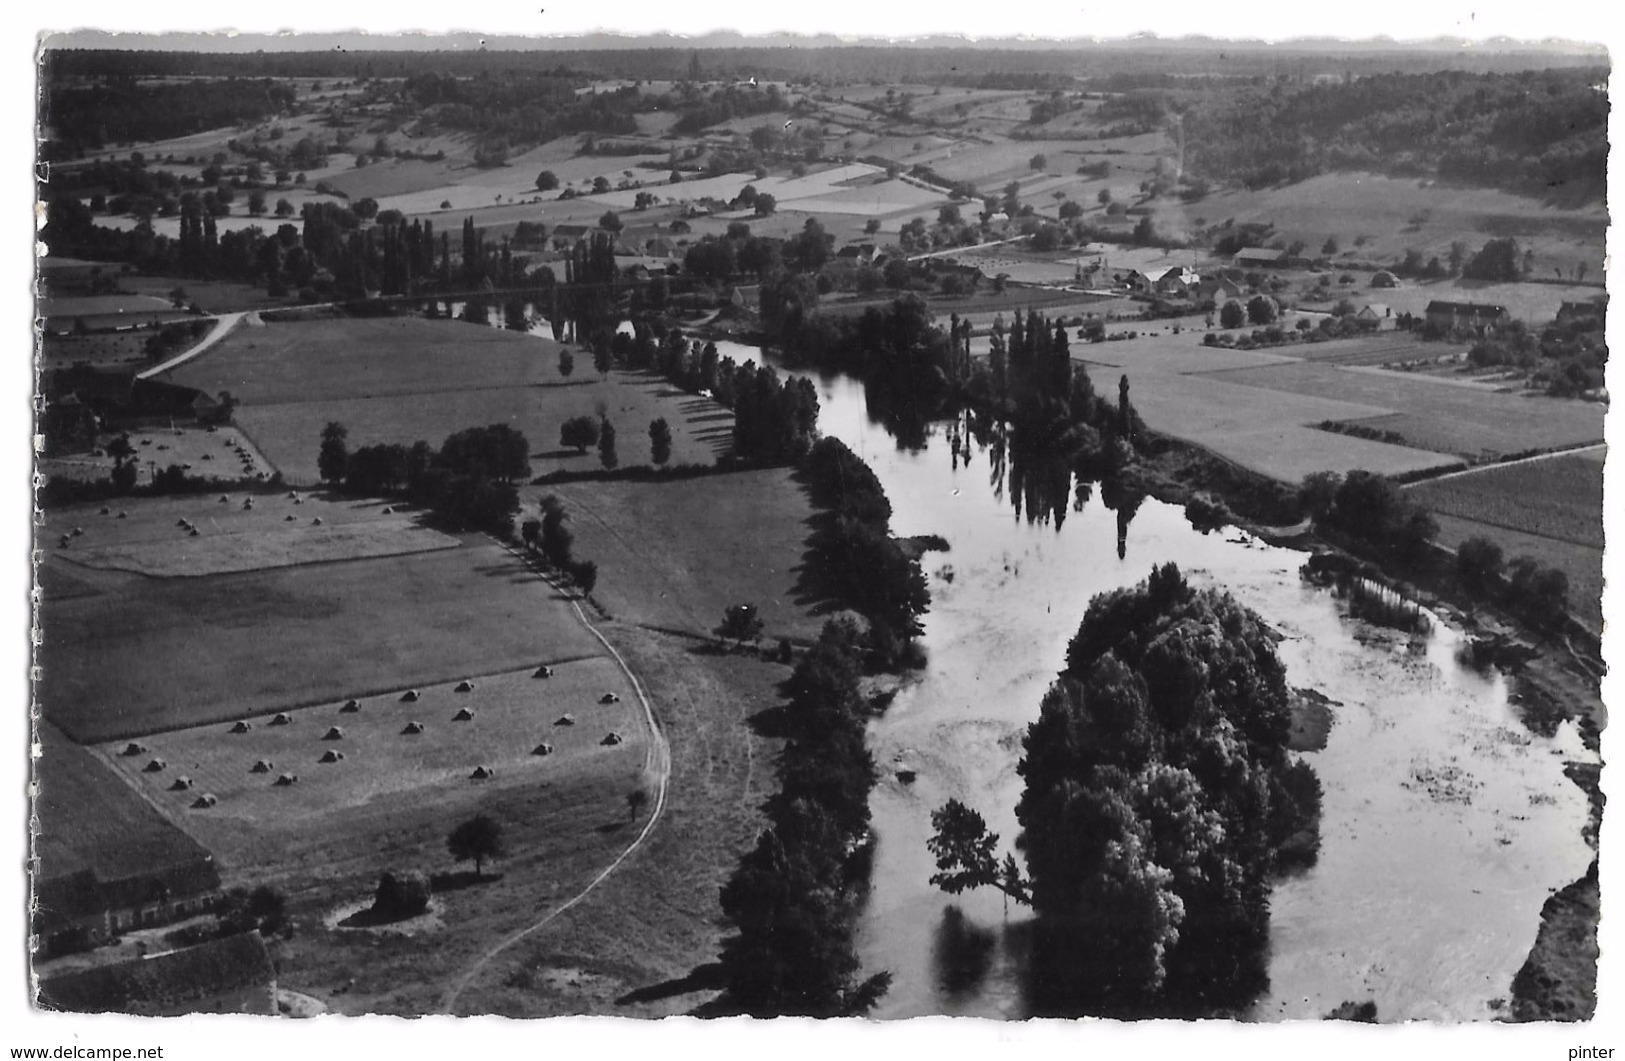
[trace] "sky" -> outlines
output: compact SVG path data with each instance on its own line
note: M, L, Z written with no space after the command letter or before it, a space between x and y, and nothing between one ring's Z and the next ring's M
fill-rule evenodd
M1436 3L1396 0L1276 5L1187 0L1147 4L1074 0L1070 3L876 3L872 0L821 0L817 4L629 2L570 0L498 0L474 6L408 0L366 7L301 0L250 5L156 4L77 0L26 7L19 33L4 35L8 138L23 157L31 149L34 52L41 33L92 29L126 33L189 32L389 34L564 35L596 32L702 34L717 30L905 38L948 33L981 39L1018 37L1121 38L1146 33L1280 41L1303 37L1415 40L1452 36L1466 42L1569 40L1612 46L1621 40L1619 17L1594 2ZM71 1018L29 1012L24 1005L24 957L12 951L0 967L0 1050L16 1046L166 1046L166 1060L336 1057L386 1051L393 1057L532 1056L589 1050L600 1056L645 1052L678 1058L776 1055L774 1061L829 1056L845 1051L976 1059L1015 1048L1036 1057L1097 1052L1104 1056L1165 1056L1195 1049L1216 1057L1317 1055L1316 1061L1371 1056L1474 1055L1564 1059L1579 1045L1625 1046L1613 1011L1583 1029L1473 1029L1251 1028L1210 1025L1200 1029L1139 1028L1111 1035L1097 1024L1057 1023L1007 1025L937 1020L896 1025L776 1026L576 1020L538 1025L482 1020L465 1027L444 1019L276 1023L199 1019L157 1024L122 1018ZM0 598L9 601L12 626L0 667L14 704L11 749L26 744L28 482L31 375L24 350L31 349L27 218L33 189L22 157L0 171L7 183L3 219L17 229L0 243L15 352L0 362L0 406L12 428L0 436L0 491L8 518L0 522L10 563L0 565ZM191 37L185 46L221 50L308 46L309 40L217 36ZM14 915L5 942L19 939L25 878L18 872L0 875L0 906ZM15 753L7 766L13 827L25 820L22 767ZM442 47L446 41L421 36L388 41L348 37L322 45ZM1620 947L1603 967L1602 995L1618 1001Z

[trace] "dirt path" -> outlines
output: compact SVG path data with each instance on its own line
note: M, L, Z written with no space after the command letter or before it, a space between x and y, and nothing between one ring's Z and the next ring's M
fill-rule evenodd
M1401 490L1432 484L1475 474L1564 457L1573 456L1587 452L1606 448L1606 443L1599 442L1571 448L1556 449L1530 457L1509 461L1486 463L1463 470L1436 476L1419 479L1401 486Z
M620 653L589 620L577 599L571 598L571 605L581 623L602 644L626 675L639 699L651 737L644 770L655 778L656 790L650 814L643 828L627 847L580 891L531 924L508 935L479 955L455 982L442 1001L439 1013L453 1014L459 998L493 959L505 950L536 933L583 901L647 841L665 810L671 765L669 745L641 683ZM536 567L535 563L521 551L505 545L509 552Z
M180 354L158 365L138 373L135 379L142 380L149 379L176 368L202 354L226 336L239 322L254 315L248 312L223 313L217 317L215 327L199 343Z

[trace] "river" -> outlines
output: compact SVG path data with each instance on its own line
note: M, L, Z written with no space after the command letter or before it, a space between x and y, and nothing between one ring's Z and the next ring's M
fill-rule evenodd
M812 376L822 401L818 427L865 457L887 490L895 535L941 534L951 549L924 556L933 601L922 634L928 662L871 727L871 746L882 777L870 801L878 847L858 939L865 974L888 969L893 982L875 1015L884 1019L939 1014L1021 1019L1030 1013L1019 972L1029 914L992 891L949 897L930 887L929 813L952 796L979 810L1012 851L1021 740L1093 594L1139 582L1158 564L1174 560L1194 584L1222 586L1276 628L1290 684L1329 696L1336 718L1324 750L1307 753L1326 789L1318 864L1278 881L1272 899L1270 986L1249 1011L1255 1020L1316 1019L1342 1002L1375 1000L1381 1020L1483 1021L1495 1017L1536 936L1541 907L1551 893L1584 875L1593 855L1582 838L1587 799L1561 771L1566 759L1595 761L1569 723L1550 740L1533 735L1518 721L1502 677L1480 675L1455 661L1462 635L1435 618L1433 633L1420 641L1351 620L1330 592L1306 586L1297 575L1304 553L1261 543L1234 529L1198 534L1177 507L1146 499L1125 523L1094 488L1023 515L1011 500L1012 469L953 420L934 424L905 448L868 411L863 384L848 376ZM722 355L754 361L758 349L719 341Z

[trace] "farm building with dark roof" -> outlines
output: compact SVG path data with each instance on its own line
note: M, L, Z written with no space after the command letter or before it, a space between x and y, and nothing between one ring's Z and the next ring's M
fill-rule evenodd
M251 931L176 951L82 970L40 980L38 1002L42 1008L79 1013L119 1013L143 1016L172 1016L203 1013L236 1013L270 1015L277 1014L275 969L260 933Z
M1460 328L1481 328L1491 325L1504 323L1510 319L1507 309L1500 305L1434 300L1429 302L1425 310L1426 324L1449 330Z

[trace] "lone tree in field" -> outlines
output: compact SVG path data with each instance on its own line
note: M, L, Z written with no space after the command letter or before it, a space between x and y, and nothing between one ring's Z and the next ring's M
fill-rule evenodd
M599 441L599 422L590 416L579 416L567 419L561 427L560 440L561 445L577 449L579 454L585 454L588 448L597 445Z
M668 423L663 417L650 422L649 433L651 444L651 459L657 465L665 465L670 458L672 450L672 434Z
M644 788L640 787L630 792L627 797L629 820L635 821L642 810L649 802L649 794Z
M616 449L616 432L612 423L606 417L600 424L598 445L601 461L604 467L612 470L618 466L618 455Z
M337 483L343 481L348 460L347 429L339 422L329 422L322 432L318 463L319 475L324 482Z
M735 642L735 647L743 647L746 642L756 643L762 635L764 626L756 605L749 603L740 603L729 607L725 610L724 621L713 630L720 640Z
M558 370L560 375L567 378L572 374L574 366L574 359L570 349L561 349L558 361Z
M1246 319L1246 311L1238 300L1230 299L1221 308L1219 317L1220 327L1227 329L1233 329L1242 327Z
M448 851L457 862L474 860L477 878L483 876L483 861L503 858L507 853L500 824L490 817L482 813L462 823L452 830L447 839Z
M535 183L537 189L544 192L554 190L559 187L559 179L553 171L545 170L538 174Z

